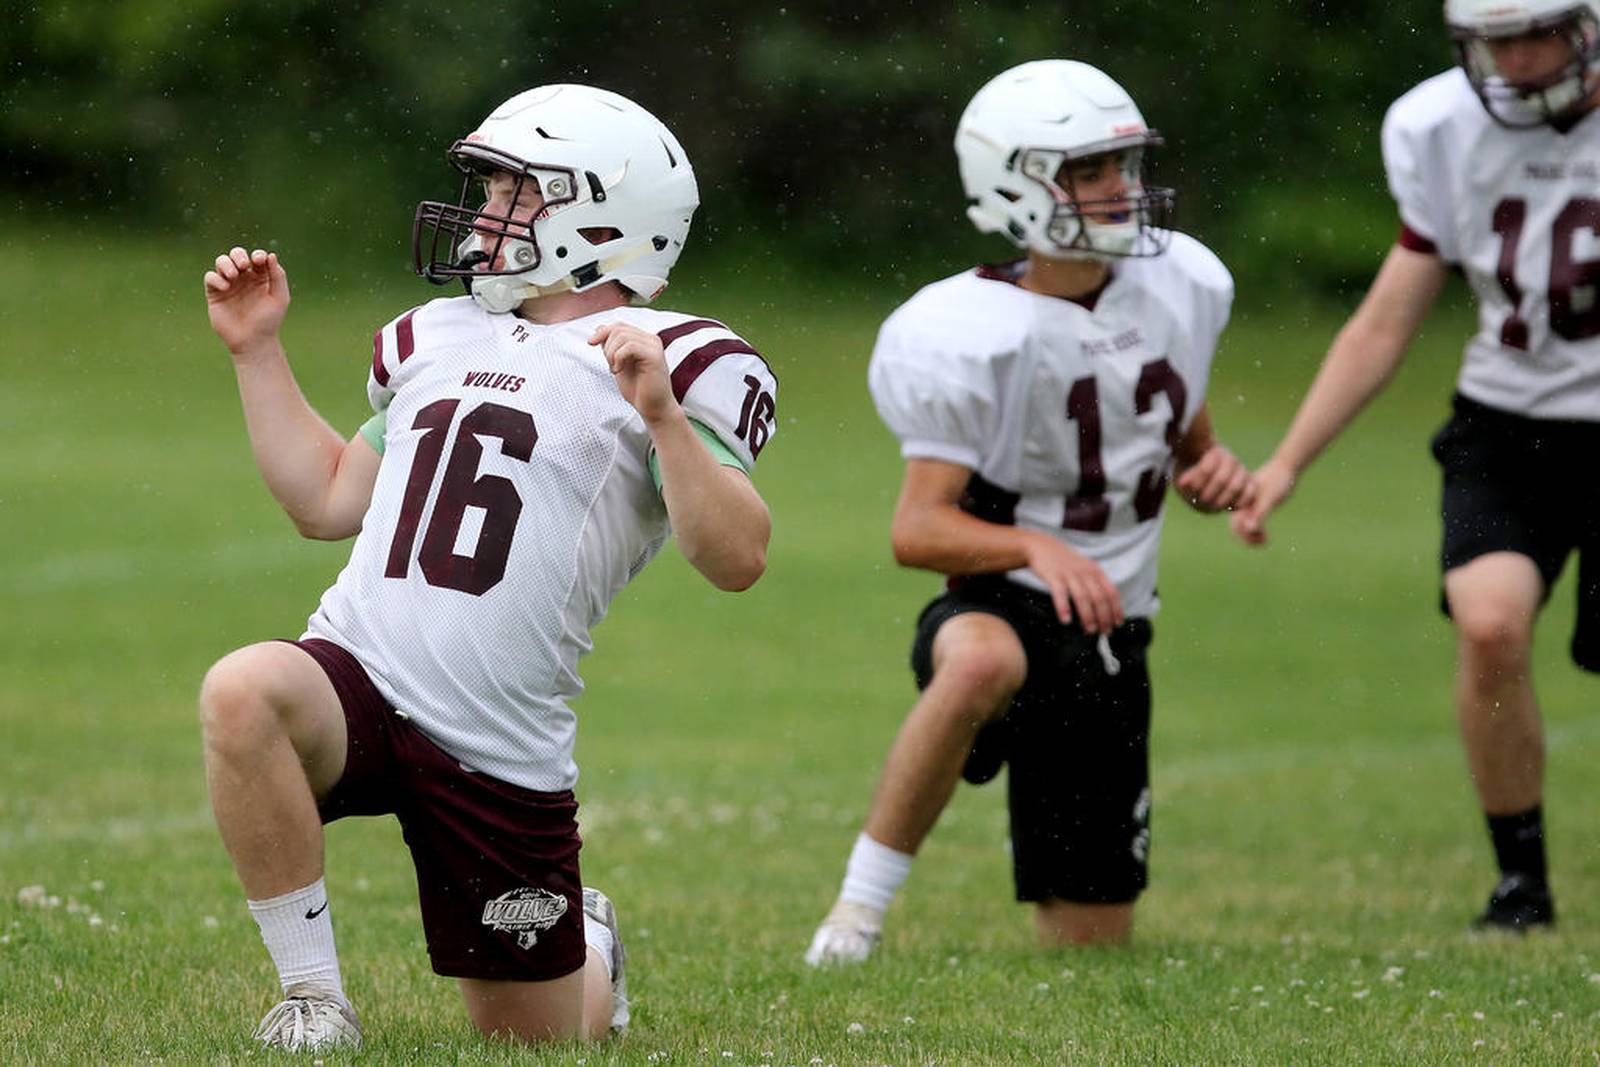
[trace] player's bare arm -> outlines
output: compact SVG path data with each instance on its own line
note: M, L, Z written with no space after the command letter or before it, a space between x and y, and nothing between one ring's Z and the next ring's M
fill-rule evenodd
M639 412L649 430L660 466L663 496L679 547L691 564L721 590L738 591L751 587L764 571L771 526L769 510L745 473L718 462L703 445L674 395L659 335L625 323L601 325L589 342L601 345L622 396Z
M254 456L268 487L304 537L340 540L357 532L370 499L379 464L378 453L359 435L347 443L306 401L294 377L280 339L280 329L290 302L287 274L274 253L237 247L217 257L213 269L205 273L204 288L211 324L232 357Z
M1231 521L1235 533L1248 543L1259 545L1266 543L1265 519L1290 496L1297 479L1392 376L1447 278L1447 267L1437 256L1394 245L1359 308L1337 335L1307 395L1273 456L1256 471L1257 493L1254 503L1237 511Z
M1066 623L1075 619L1089 633L1107 633L1124 621L1120 593L1097 563L1044 533L984 521L960 509L959 503L973 472L959 465L933 459L910 459L907 466L890 534L896 559L902 565L953 575L999 573L1027 566L1048 584L1058 616Z
M1208 408L1202 405L1175 450L1177 476L1173 487L1192 508L1203 513L1214 513L1248 507L1255 497L1255 481L1247 467L1228 449L1216 439Z

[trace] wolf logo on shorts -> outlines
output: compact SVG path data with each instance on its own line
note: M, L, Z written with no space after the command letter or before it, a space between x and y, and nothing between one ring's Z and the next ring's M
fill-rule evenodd
M545 890L525 887L510 891L486 902L481 922L498 932L516 934L518 946L524 950L529 950L537 944L539 932L550 929L567 912L568 904L566 897Z

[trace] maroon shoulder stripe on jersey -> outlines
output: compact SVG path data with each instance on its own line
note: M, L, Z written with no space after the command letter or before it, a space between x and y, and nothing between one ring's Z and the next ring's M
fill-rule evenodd
M689 390L700 375L720 357L733 353L743 353L762 359L759 353L742 340L735 337L711 342L697 349L688 356L672 371L671 382L675 398L681 404Z
M414 330L412 320L418 309L414 308L402 316L396 324L397 359L401 364L412 354L415 348Z
M395 323L397 361L402 363L414 352L415 346L414 328L411 320L419 308L413 308L398 319ZM390 375L383 361L384 344L382 328L373 337L373 361L372 368L373 376L380 387L387 387Z
M697 331L710 328L727 329L724 324L710 319L701 318L687 321L660 331L658 335L664 348L684 336Z
M383 362L383 330L381 329L374 334L373 343L373 354L372 369L373 377L380 387L386 387L390 376Z
M1402 247L1414 252L1437 255L1438 249L1435 242L1414 230L1409 225L1402 223L1396 242Z

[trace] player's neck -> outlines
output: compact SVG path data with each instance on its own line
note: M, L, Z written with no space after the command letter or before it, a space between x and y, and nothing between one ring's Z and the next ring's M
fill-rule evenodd
M1103 261L1086 259L1054 259L1030 252L1025 270L1018 283L1021 287L1044 295L1068 299L1077 299L1090 295L1105 285L1110 275L1110 266Z
M580 292L566 291L528 299L515 309L514 315L536 324L547 325L568 321L627 305L629 301L625 291L617 283L610 283Z

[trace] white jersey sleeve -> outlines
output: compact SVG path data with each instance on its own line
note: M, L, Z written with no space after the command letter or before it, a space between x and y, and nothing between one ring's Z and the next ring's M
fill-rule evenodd
M630 316L643 328L655 331L662 341L675 397L690 418L710 429L749 472L776 431L777 378L761 355L750 343L719 321L671 312L634 309Z
M1445 262L1458 263L1462 256L1457 238L1451 185L1444 178L1448 118L1459 105L1460 86L1454 83L1466 80L1458 69L1422 83L1391 106L1382 125L1381 146L1388 184L1404 226L1426 244L1409 244L1414 248L1431 246Z
M894 312L880 330L869 366L869 387L880 417L900 441L902 458L938 460L977 470L997 431L1000 400L994 357L1007 341L1008 331L990 329L978 337L953 337L943 316L927 315L928 300L911 302Z

